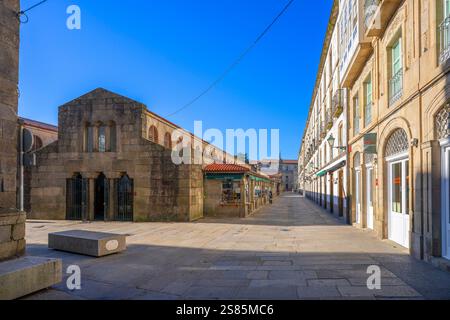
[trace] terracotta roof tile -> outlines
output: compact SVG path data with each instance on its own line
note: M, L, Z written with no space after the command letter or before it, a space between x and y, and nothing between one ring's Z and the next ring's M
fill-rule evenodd
M211 173L216 173L214 172L223 173L243 173L248 172L251 170L250 169L243 166L232 164L212 164L205 167L204 172Z

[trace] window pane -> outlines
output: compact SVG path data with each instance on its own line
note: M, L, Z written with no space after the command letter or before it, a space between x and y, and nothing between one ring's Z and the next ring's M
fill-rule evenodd
M110 127L110 151L112 152L116 152L116 126L114 125Z
M106 152L106 132L105 127L100 127L99 130L98 138L99 152Z
M93 127L89 127L87 128L86 139L86 151L89 152L93 152Z
M393 212L401 213L402 211L402 165L401 163L397 163L392 165L392 179L391 183L392 187L392 199L391 203Z

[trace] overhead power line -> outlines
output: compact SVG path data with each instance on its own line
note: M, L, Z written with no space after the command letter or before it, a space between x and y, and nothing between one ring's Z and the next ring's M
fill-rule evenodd
M25 10L23 10L17 13L17 17L21 23L27 23L29 20L29 18L27 14L26 13L39 6L43 4L49 0L43 0L39 2Z
M175 115L190 107L207 94L225 78L254 48L264 37L271 29L276 23L286 12L295 0L290 0L284 7L275 17L269 25L263 30L252 44L244 50L230 66L213 82L203 91L197 96L183 106L167 116L170 117Z

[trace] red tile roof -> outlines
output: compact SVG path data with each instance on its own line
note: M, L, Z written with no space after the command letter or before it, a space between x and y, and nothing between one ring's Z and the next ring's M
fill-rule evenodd
M298 160L282 160L281 163L284 164L298 164Z
M56 132L58 132L58 127L50 124L45 123L38 121L20 117L20 119L25 125L37 128L51 131Z
M204 172L211 173L243 173L248 172L251 170L250 169L243 166L232 164L212 164L205 167Z

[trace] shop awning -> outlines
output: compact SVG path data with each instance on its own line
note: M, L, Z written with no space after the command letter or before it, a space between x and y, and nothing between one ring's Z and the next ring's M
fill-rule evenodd
M332 173L345 166L346 165L346 161L342 161L332 167L329 168L325 170L323 170L316 174L317 177L322 177L329 173Z
M327 171L325 170L322 171L316 174L317 177L321 177L326 175L327 173Z

